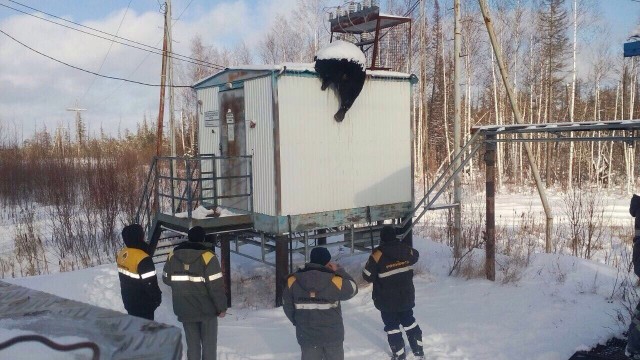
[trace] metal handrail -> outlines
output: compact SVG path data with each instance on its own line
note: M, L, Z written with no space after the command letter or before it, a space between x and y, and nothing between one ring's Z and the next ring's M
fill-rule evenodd
M143 190L140 202L138 208L136 212L135 221L136 223L140 223L141 219L141 213L143 209L143 203L144 205L146 201L147 206L144 207L146 211L150 202L151 194L151 189L154 185L149 186L152 180L152 174L154 174L155 168L157 163L157 159L158 158L154 157L147 176Z
M418 222L437 200L454 178L467 163L471 160L483 143L479 140L483 135L481 130L474 133L463 147L449 163L447 167L442 172L424 196L400 225L402 229L407 229L398 238L403 239L412 230L413 226ZM415 220L413 219L420 208L422 210ZM413 223L408 228L407 225L413 220ZM442 185L440 183L444 181Z
M158 183L155 195L160 206L166 207L167 200L172 204L171 214L173 215L187 203L185 211L190 220L195 203L200 203L204 200L212 200L214 206L219 206L219 199L248 198L248 211L253 213L253 184L252 155L232 156L217 156L209 154L204 154L197 157L180 157L170 156L156 158L155 175L154 180ZM221 180L230 180L233 179L246 179L246 190L242 193L231 193L220 195L218 187ZM242 169L247 173L243 175L219 175L218 170L219 162L232 159L242 159L247 160L233 167ZM201 171L206 161L211 168L205 172ZM204 191L213 191L213 196L204 196ZM162 209L158 208L159 212L163 213ZM204 180L209 183L203 184ZM179 189L177 192L174 187Z

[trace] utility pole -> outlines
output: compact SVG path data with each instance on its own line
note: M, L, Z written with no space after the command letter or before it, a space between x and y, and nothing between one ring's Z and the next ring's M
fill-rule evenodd
M515 96L509 80L501 53L501 49L496 37L486 2L486 0L478 0L490 40L497 62L500 72L510 103L516 121L520 124L524 124L521 113L518 108ZM535 180L537 188L546 216L546 227L545 252L551 253L551 237L553 225L553 217L552 210L548 201L545 188L540 177L539 170L537 166L530 145L524 142L523 146L530 164L531 170ZM487 239L487 242L495 241L495 239Z
M166 73L167 53L167 44L168 24L171 21L167 21L167 12L165 8L164 30L163 41L163 52L161 74L160 94L159 107L159 112L158 117L156 139L156 156L158 157L162 154L163 132L164 104L165 94Z
M78 104L78 101L76 99L75 107L65 109L68 111L75 111L76 113L76 126L77 134L76 134L78 145L78 156L80 156L81 148L84 141L84 135L83 137L84 129L84 125L82 124L81 113L82 111L86 111L88 110L84 108L80 108Z
M176 156L175 111L174 106L173 68L172 51L172 29L171 6L171 0L167 0L166 5L167 38L167 52L169 55L167 59L167 80L169 87L169 119L170 153L171 157L170 162L171 191L172 197L172 214L179 208L180 201L173 196L176 194L176 185L175 183L177 163ZM188 179L190 174L186 174Z
M454 16L455 20L454 29L454 118L454 158L458 155L461 149L461 92L460 83L462 67L461 64L461 27L460 0L454 0ZM454 178L454 202L456 205L454 209L454 227L453 231L454 241L454 256L457 260L461 255L461 214L462 206L461 201L462 193L460 175L458 172ZM460 159L458 159L454 165L454 169L460 167Z
M171 56L169 56L167 60L168 71L167 76L167 80L169 87L169 110L170 122L169 126L171 157L176 157L175 126L174 102L173 73L173 61ZM171 0L167 0L166 5L167 39L167 54L172 55L172 30L171 7Z

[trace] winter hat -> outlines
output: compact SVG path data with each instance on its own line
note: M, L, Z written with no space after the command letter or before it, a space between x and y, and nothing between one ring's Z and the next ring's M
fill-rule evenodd
M380 237L382 242L390 242L395 241L397 240L395 228L393 226L389 225L384 225L380 232Z
M134 245L138 244L144 241L144 231L141 225L135 223L124 227L121 234L124 242L126 246L130 247Z
M205 237L206 234L204 229L200 226L196 226L188 230L188 240L191 242L199 243L204 241Z
M313 248L310 254L310 263L318 264L323 266L327 264L331 259L331 255L327 249L323 247L315 247L317 248Z

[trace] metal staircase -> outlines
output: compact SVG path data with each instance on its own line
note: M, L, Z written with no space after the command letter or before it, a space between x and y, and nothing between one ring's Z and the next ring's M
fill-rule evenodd
M484 141L484 135L479 131L473 134L454 158L448 164L428 190L425 195L416 205L412 211L402 222L400 226L402 232L399 238L403 239L411 232L413 228L428 211L454 208L460 205L458 203L446 204L436 204L436 202L453 180L456 175L464 168L475 155L482 145Z

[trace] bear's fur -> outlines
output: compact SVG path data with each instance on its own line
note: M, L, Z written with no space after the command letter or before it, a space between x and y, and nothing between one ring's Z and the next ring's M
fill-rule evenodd
M343 121L345 114L349 110L360 93L363 87L365 80L365 71L360 64L344 59L327 59L315 60L315 69L322 81L321 89L324 91L328 86L333 86L340 99L340 107L334 116L334 119L339 122Z

